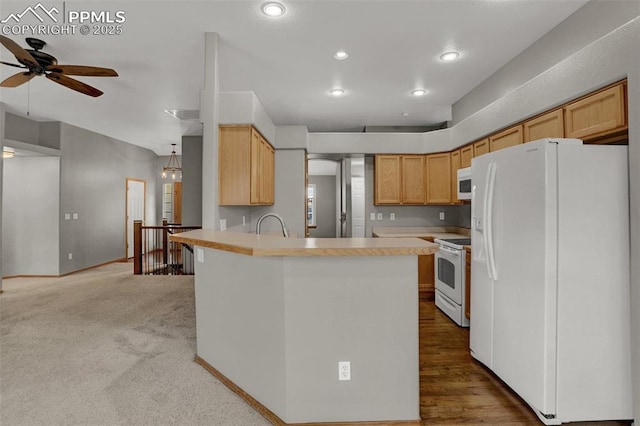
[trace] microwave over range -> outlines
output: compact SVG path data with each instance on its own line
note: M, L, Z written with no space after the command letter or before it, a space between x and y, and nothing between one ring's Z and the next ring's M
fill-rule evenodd
M472 191L471 176L471 167L465 167L457 170L457 198L460 200L471 200Z

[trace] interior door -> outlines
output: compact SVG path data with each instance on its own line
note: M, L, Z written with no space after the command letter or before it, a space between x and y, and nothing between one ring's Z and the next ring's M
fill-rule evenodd
M173 187L174 196L173 197L173 223L180 224L182 223L181 210L182 204L181 202L182 198L181 194L182 194L181 182L174 182Z
M555 262L556 197L554 154L548 148L551 144L537 144L530 146L523 145L499 151L494 155L494 183L489 185L489 200L493 199L488 208L489 217L485 231L486 237L490 239L489 250L493 249L494 266L493 307L493 370L526 401L544 414L555 414L556 328L556 299Z
M133 224L135 220L144 220L145 216L145 202L146 182L142 180L127 178L126 184L127 186L126 229L127 239L127 257L129 258L133 257Z

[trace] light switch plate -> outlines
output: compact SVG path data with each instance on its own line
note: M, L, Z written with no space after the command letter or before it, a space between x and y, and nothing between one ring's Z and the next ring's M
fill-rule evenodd
M370 212L370 219L371 221L375 221L376 215L376 214L372 212L371 214Z
M73 219L76 220L78 219L78 213L73 213Z
M202 263L204 263L204 249L202 248L196 247L196 256L197 262Z
M383 213L377 213L377 220L383 220Z
M66 220L70 220L71 218L71 214L69 213L65 213L64 218Z
M439 215L439 219L441 220L445 220L445 214L444 212L440 212Z
M395 213L390 213L390 219L391 221L395 221Z
M220 222L220 229L221 231L225 231L227 228L227 220L225 219L221 219Z

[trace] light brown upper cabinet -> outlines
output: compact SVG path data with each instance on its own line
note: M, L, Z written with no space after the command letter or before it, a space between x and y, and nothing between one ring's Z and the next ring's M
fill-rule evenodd
M377 205L387 204L396 205L422 205L426 203L426 174L425 159L424 155L398 155L388 154L388 155L375 155L375 180L374 203Z
M486 138L481 140L474 143L473 146L473 157L477 157L477 156L485 154L489 152L489 140L490 139Z
M452 202L451 167L451 155L448 151L447 153L432 154L426 155L427 179L427 204L448 204Z
M489 144L490 152L492 152L512 146L523 143L523 125L517 125L501 132L490 136L489 139Z
M475 145L471 144L460 148L460 154L461 168L471 167L471 161L474 156L474 146Z
M219 129L218 178L219 184L219 205L269 205L274 203L275 152L273 148L259 132L252 125L221 125Z
M451 196L452 202L457 203L461 203L461 200L458 200L457 195L457 173L458 169L462 168L461 165L461 149L459 149L451 152Z
M575 138L587 140L591 140L606 136L617 132L626 131L627 127L626 111L625 106L625 90L626 86L623 84L619 84L567 105L565 108L565 133L567 138Z
M529 142L544 138L564 138L564 126L563 109L557 109L540 116L531 120L527 121L523 124L524 130L524 142Z
M401 155L376 155L374 167L374 185L375 189L374 194L374 204L401 204Z
M401 155L401 162L402 180L401 185L402 191L401 204L426 204L426 182L425 159L424 155Z

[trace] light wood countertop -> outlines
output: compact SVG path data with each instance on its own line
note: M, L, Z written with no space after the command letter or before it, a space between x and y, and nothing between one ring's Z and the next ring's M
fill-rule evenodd
M471 231L465 228L447 227L376 227L371 231L375 237L386 238L409 238L407 237L422 238L430 237L437 238L462 238L469 237Z
M214 249L255 256L378 256L401 255L427 255L435 253L439 245L415 238L288 238L272 235L259 235L247 233L201 229L172 235L169 240Z

